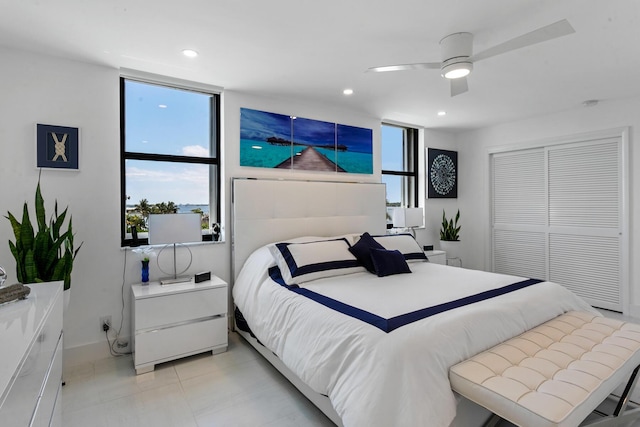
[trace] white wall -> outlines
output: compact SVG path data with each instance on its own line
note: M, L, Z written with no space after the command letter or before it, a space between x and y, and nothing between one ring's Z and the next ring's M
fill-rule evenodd
M23 203L27 201L30 207L32 222L34 217L34 197L38 176L35 160L35 123L80 127L80 171L42 170L41 187L49 217L53 212L54 200L58 201L59 207L69 206L76 238L76 245L85 241L74 265L71 302L65 314L65 347L101 340L98 319L100 315L112 315L115 322L119 317L119 290L121 281L123 252L119 248L119 129L118 74L116 70L50 58L43 58L29 54L0 48L2 68L0 111L0 146L2 155L0 165L0 209L4 215L8 210L20 217ZM0 263L6 267L9 274L9 282L16 282L14 260L6 243L13 235L8 221L0 217Z
M464 176L468 159L458 153L458 198L454 199L427 199L424 201L425 205L425 226L424 230L416 230L416 238L421 245L434 245L434 249L440 249L439 244L439 235L442 219L443 210L445 211L448 218L453 217L458 209L460 199L465 197L466 191ZM452 133L430 129L424 129L424 147L420 161L422 166L422 172L419 177L419 183L422 193L426 198L426 175L428 172L426 165L426 160L427 156L426 152L428 148L433 148L457 151L459 150L456 135ZM461 230L460 240L466 240L467 236L467 232L466 227Z
M130 325L130 308L129 285L139 281L140 269L136 255L120 248L120 198L119 71L115 69L0 48L0 62L3 68L0 89L0 210L4 216L8 210L19 216L25 200L33 210L33 201L38 175L35 165L35 123L80 127L80 171L43 170L41 185L48 212L52 212L55 198L60 207L69 206L77 243L85 242L75 262L72 277L71 301L64 315L65 349L65 362L67 366L83 361L108 356L104 335L100 329L99 317L111 314L114 326L120 325L123 293L125 298L123 335L128 337ZM379 142L380 138L380 119L360 115L332 106L313 105L252 96L248 94L225 92L223 96L223 181L226 219L230 217L230 177L253 177L380 182ZM374 175L308 173L239 167L239 128L240 106L369 128L374 130ZM194 260L189 274L209 270L226 280L230 279L230 235L227 227L227 242L193 245ZM0 264L8 270L10 283L16 282L15 262L6 242L13 237L9 221L0 217ZM161 276L151 265L151 281Z
M467 267L490 270L489 255L490 244L488 231L489 227L488 153L490 147L508 146L628 126L630 130L629 140L630 188L629 272L631 314L640 315L640 281L637 250L640 246L640 223L637 216L640 211L640 198L635 196L640 186L640 175L634 172L640 165L640 151L636 149L634 139L634 129L640 126L640 97L616 101L604 101L593 107L577 107L572 110L546 116L495 126L458 135L459 156L463 193L459 200L464 234L463 258Z

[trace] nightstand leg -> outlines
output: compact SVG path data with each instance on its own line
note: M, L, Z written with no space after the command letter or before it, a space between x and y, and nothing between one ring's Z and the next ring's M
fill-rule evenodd
M151 365L140 368L136 368L136 374L139 375L150 372L154 371L155 365Z

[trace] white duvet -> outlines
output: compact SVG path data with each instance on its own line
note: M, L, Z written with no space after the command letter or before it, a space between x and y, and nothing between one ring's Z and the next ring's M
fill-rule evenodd
M263 246L250 256L234 284L233 293L234 300L256 337L316 392L327 395L346 427L401 426L448 426L455 417L456 401L448 380L449 367L475 354L570 310L594 311L587 303L560 285L546 282L414 322L387 333L369 324L336 311L287 289L269 279L267 268L275 264L267 248ZM309 282L302 286L314 291L386 318L424 308L523 280L523 278L457 268L424 262L410 263L412 273L379 278L369 272L357 273Z

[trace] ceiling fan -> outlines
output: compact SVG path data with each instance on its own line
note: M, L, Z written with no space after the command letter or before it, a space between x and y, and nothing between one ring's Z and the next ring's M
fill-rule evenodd
M418 69L439 69L442 76L450 80L451 84L451 96L456 96L469 90L466 77L473 69L473 64L478 61L511 51L570 34L576 32L568 21L565 19L509 40L485 50L477 54L473 55L473 34L466 32L461 32L448 35L440 41L442 62L420 63L382 66L369 68L366 72L377 72L398 71Z

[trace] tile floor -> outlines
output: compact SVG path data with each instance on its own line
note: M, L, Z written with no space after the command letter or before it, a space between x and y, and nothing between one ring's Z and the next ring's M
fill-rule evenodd
M112 358L76 366L65 373L66 384L63 388L63 426L68 427L118 427L122 426L155 427L279 426L335 426L316 407L302 396L287 380L236 334L229 335L229 348L227 352L213 356L209 352L156 366L155 371L136 376L131 356Z
M111 358L76 366L65 373L66 384L63 388L63 427L130 427L210 427L259 426L280 427L335 426L332 422L311 403L237 334L230 333L228 351L214 356L206 353L159 365L150 373L136 375L131 356ZM631 398L640 402L640 390L636 389ZM609 312L603 312L607 317L623 317ZM498 425L505 427L513 425L503 421ZM624 319L639 323L638 319Z

